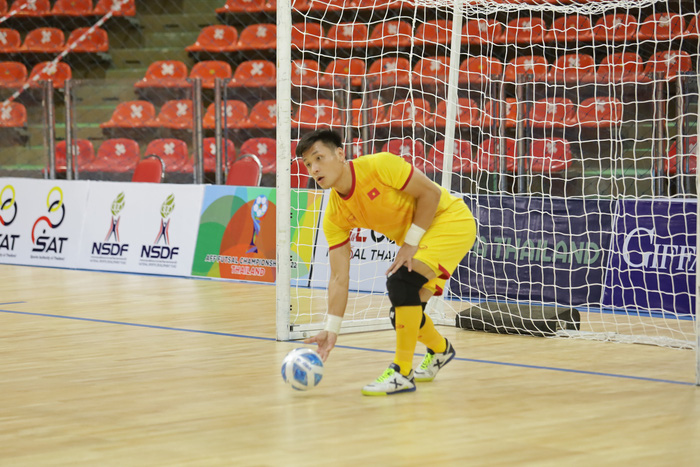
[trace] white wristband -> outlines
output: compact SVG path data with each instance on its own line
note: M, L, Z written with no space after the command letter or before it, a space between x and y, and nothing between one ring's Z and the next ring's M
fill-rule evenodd
M418 246L420 241L425 233L426 231L420 227L413 223L406 233L404 240L404 243L413 246Z
M343 318L332 314L327 314L324 329L325 331L332 332L338 335L342 324Z

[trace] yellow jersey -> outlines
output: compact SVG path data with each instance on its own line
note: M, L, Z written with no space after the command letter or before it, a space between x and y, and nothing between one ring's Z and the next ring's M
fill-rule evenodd
M386 152L362 156L349 162L352 178L350 193L343 197L332 188L323 223L323 228L330 250L339 247L349 242L352 228L368 228L384 235L402 246L407 231L413 221L416 204L415 198L404 191L414 172L414 167L399 156ZM447 189L440 187L441 195L435 216L436 220L456 203L464 204L462 200L450 194Z

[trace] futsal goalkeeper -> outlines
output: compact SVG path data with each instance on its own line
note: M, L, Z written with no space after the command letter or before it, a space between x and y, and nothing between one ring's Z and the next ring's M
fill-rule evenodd
M324 233L328 241L331 275L328 286L328 307L324 329L304 342L318 344L318 351L324 362L335 345L347 304L351 252L350 233L354 228L367 228L379 232L401 246L387 272L387 291L392 306L390 316L396 335L396 350L394 360L376 380L362 388L363 395L373 396L415 391L415 381L432 381L440 369L454 358L455 351L450 342L440 334L424 311L429 297L441 294L446 281L476 240L476 223L470 211L463 201L428 179L424 174L398 156L388 153L366 155L351 161L345 160L341 137L331 130L317 130L302 136L295 153L302 159L310 174L321 188L331 190L323 222ZM427 346L427 354L414 373L412 366L415 347L418 341Z

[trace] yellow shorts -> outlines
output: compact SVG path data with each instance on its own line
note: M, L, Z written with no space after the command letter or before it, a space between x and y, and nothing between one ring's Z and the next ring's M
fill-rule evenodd
M423 287L432 291L434 295L441 295L447 280L472 247L476 239L476 221L465 203L454 203L450 208L435 219L420 241L419 248L413 258L428 265L437 276L426 283Z

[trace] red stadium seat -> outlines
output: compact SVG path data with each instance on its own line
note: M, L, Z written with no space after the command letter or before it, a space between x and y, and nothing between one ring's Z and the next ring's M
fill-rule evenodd
M217 14L239 14L254 13L270 11L275 11L275 8L271 7L267 0L227 0L224 6L215 10Z
M106 140L99 146L95 160L84 170L95 172L107 172L124 173L135 169L140 159L140 148L138 143L134 140L126 138L115 138Z
M153 121L155 118L155 109L152 103L145 101L137 100L119 103L110 120L100 125L101 128L148 128L153 126Z
M578 122L583 127L610 127L621 123L623 115L623 105L619 100L613 97L592 97L582 101L579 105L577 115Z
M19 103L12 101L4 101L0 106L0 127L5 128L22 128L27 126L27 112L25 106Z
M351 111L352 117L352 125L356 127L371 126L379 122L386 121L386 117L383 113L383 106L375 99L368 102L362 100L364 99L357 98L352 100L352 107Z
M395 20L383 22L378 25L372 30L367 43L367 47L381 47L386 48L409 47L411 44L411 40L413 33L412 26L408 22Z
M449 57L445 56L437 56L433 57L421 58L413 68L412 79L414 86L429 86L433 87L441 84L446 85L449 78Z
M227 100L225 104L225 112L222 113L221 122L222 128L247 128L248 109L245 103L239 100ZM202 125L204 129L215 129L216 118L215 113L216 108L214 102L208 107L204 117Z
M442 20L431 20L420 24L417 28L415 34L415 41L416 45L433 45L440 44L445 45L450 44L452 33L452 21L440 19Z
M310 0L310 10L321 11L338 12L346 10L357 8L356 0Z
M21 46L21 40L20 33L16 30L12 29L2 28L0 31L0 53L5 54L15 53L19 51Z
M182 100L172 100L165 103L162 107L157 117L153 122L152 126L177 130L188 130L193 128L193 105L191 100L184 99Z
M314 22L303 22L292 24L292 36L291 43L293 49L304 50L319 50L324 36L324 32L321 24Z
M8 9L7 0L0 0L0 15L5 15L8 11Z
M528 160L530 171L534 173L538 173L549 174L566 170L572 163L572 156L570 144L567 140L560 138L549 138L545 139L536 139L532 141Z
M491 100L486 103L484 110L484 115L482 119L482 126L489 126L494 121L499 121L498 115L500 114L501 101L495 100ZM518 122L517 115L518 106L515 98L506 98L505 103L505 116L504 114L505 126L508 128L514 128ZM521 115L521 120L524 121L525 117Z
M544 41L544 35L546 31L546 25L543 19L535 17L524 17L511 20L506 26L503 37L503 41L508 44L542 44Z
M231 66L227 62L213 60L201 61L195 64L190 72L190 79L200 78L203 89L214 89L216 78L225 79L230 79L232 76L232 71Z
M93 15L93 9L92 0L57 0L51 11L52 15L57 16L67 16L76 17L89 16Z
M596 81L596 74L595 61L591 55L583 54L573 53L561 56L554 62L549 73L549 80L557 83L576 84L581 84L592 83Z
M651 40L655 41L666 40L672 40L681 37L685 30L685 20L681 15L674 13L657 13L649 16L642 21L639 25L639 29L637 33L637 37L639 41Z
M485 82L495 77L503 74L503 63L496 58L487 56L475 56L464 60L460 66L460 75L459 80L460 84L472 83L476 84Z
M331 27L328 32L326 37L322 41L322 47L327 49L344 48L366 48L369 37L367 26L361 23L340 23Z
M593 37L593 28L589 17L582 15L568 15L556 19L552 24L550 29L544 34L544 40L546 43L563 44L568 43L577 44L588 43L592 41Z
M216 25L212 26L208 26L202 29L195 43L185 48L186 52L203 52L222 53L233 52L237 50L238 37L238 33L235 27L222 25Z
M49 0L15 0L10 9L10 13L15 12L15 17L43 17L51 15L51 6Z
M387 126L393 128L398 128L402 127L407 128L411 127L415 124L424 128L428 127L432 116L430 105L425 99L413 99L397 100L392 103L387 116L389 121L378 123L378 126Z
M135 0L99 0L95 6L93 14L102 16L111 11L114 16L136 16L136 9Z
M409 60L403 57L385 57L374 61L370 66L367 75L368 82L374 89L390 86L408 86L411 78L411 66Z
M78 171L86 170L95 159L95 153L93 145L91 141L84 139L77 139L72 141L72 153L73 161L77 162ZM55 168L57 172L66 172L67 168L67 142L64 140L55 143Z
M649 81L647 76L643 74L645 66L640 56L633 52L622 52L608 55L599 64L596 76L596 80L601 83L639 82Z
M426 160L424 147L423 143L408 137L403 139L397 138L391 139L383 145L382 152L387 152L401 157L415 167L425 173Z
M28 79L31 82L30 86L35 87L40 87L40 81L51 81L54 88L59 89L63 88L66 80L72 78L72 72L70 67L66 63L60 62L55 63L49 62L41 62L34 66Z
M149 66L146 72L145 77L136 83L135 87L140 89L147 88L180 88L189 86L186 80L188 73L187 67L183 62L176 60L164 60L154 62Z
M144 183L160 183L163 181L165 173L165 163L161 158L155 155L150 155L142 160L138 161L132 176L131 182Z
M60 29L54 28L40 28L30 31L26 36L23 44L20 49L20 52L25 53L59 53L63 51L65 47L65 35Z
M506 66L504 76L504 80L511 82L515 82L518 78L522 83L524 80L545 81L548 73L548 63L545 57L541 56L522 56L510 61Z
M17 89L22 87L28 78L28 73L24 63L8 61L9 62L0 62L0 88L4 88Z
M244 28L240 35L236 48L241 51L256 50L276 50L276 24L262 23L260 24L253 24Z
M321 72L320 73L318 62L310 60L292 60L292 75L291 80L293 86L305 86L317 88Z
M258 129L275 129L277 125L276 112L276 100L263 100L254 105L250 112L246 126L247 128Z
M697 136L688 136L686 138L687 150L682 150L681 156L678 155L677 141L675 137L671 145L667 156L664 160L664 168L667 173L672 176L678 174L680 168L680 173L687 174L697 174L697 157L698 153L697 140Z
M103 29L99 28L95 28L92 32L88 32L90 28L79 28L71 32L66 44L66 49L72 49L71 52L80 53L105 53L109 51L109 41L107 32Z
M216 172L216 138L211 137L209 138L204 138L203 143L203 160L204 172ZM227 166L236 159L236 151L234 143L230 139L223 138L222 140L221 155L222 165Z
M608 14L598 20L593 27L593 37L596 42L615 43L624 43L635 40L638 26L637 19L630 15L624 14Z
M465 98L459 98L457 107L456 122L459 127L475 127L480 126L481 120L481 112L476 102L471 99ZM434 126L438 128L445 128L447 111L447 101L441 101L437 104L434 120L428 124L430 126Z
M463 140L454 140L454 147L452 165L452 172L457 173L470 173L475 172L478 166L473 158L471 142ZM442 173L445 153L445 140L437 140L435 146L430 149L425 167L426 174L438 173Z
M326 88L336 88L345 89L349 78L351 87L360 87L367 71L364 60L353 58L334 59L327 67L324 73L320 76L319 85Z
M291 188L299 189L300 188L306 188L310 177L307 169L302 160L298 158L293 158L291 164Z
M474 19L467 22L464 26L462 32L462 44L473 44L478 45L500 43L503 41L504 28L503 24L494 19Z
M151 141L147 146L145 152L145 156L155 155L159 157L163 160L167 172L178 172L191 173L193 170L193 163L188 154L187 144L183 141L178 139L163 138Z
M261 163L255 155L249 154L244 154L232 164L229 170L228 176L226 180L226 185L237 186L259 186L262 178L262 168Z
M664 52L658 52L652 56L646 64L644 73L653 77L661 73L665 79L674 79L679 75L685 73L693 72L693 59L686 51L666 51Z
M567 98L544 98L533 103L530 115L530 121L532 126L536 128L562 128L578 124L575 107L571 100Z
M515 168L516 143L514 139L510 138L503 138L504 149L500 151L497 150L499 139L494 137L486 140L479 145L476 158L479 169L494 173L499 171L499 165L502 153L505 157L505 172L513 172Z
M263 174L272 174L276 172L276 140L271 138L253 138L244 142L241 147L239 152L242 158L245 155L254 155L259 161L261 165Z
M324 99L318 99L316 100L304 101L299 107L297 111L292 118L292 126L298 126L303 129L314 129L322 127L340 127L342 122L339 109L332 100Z
M700 13L698 13L689 20L687 30L683 33L683 37L688 38L696 39L700 38Z
M265 60L248 60L240 64L236 69L230 86L235 87L246 87L250 88L261 87L276 87L276 67L273 62Z

